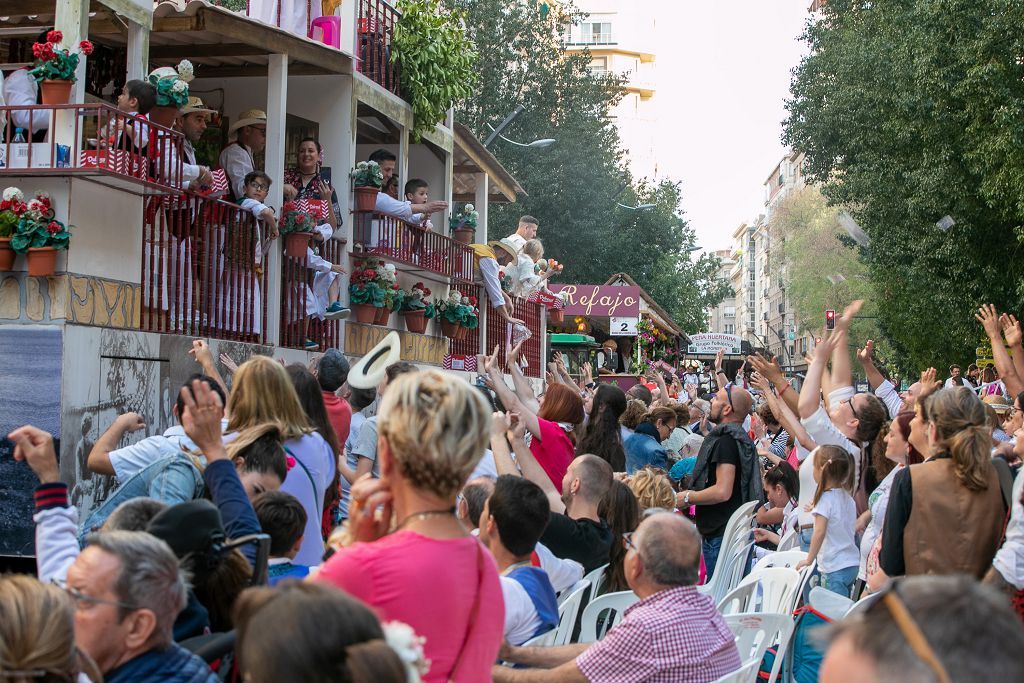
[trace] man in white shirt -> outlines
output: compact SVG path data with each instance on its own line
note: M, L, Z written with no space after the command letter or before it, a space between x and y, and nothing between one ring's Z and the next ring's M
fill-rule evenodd
M244 196L244 180L247 175L255 170L254 155L262 151L266 144L266 135L267 115L263 110L253 109L241 113L234 123L230 126L229 134L235 134L236 138L220 153L219 164L228 177L231 198L236 200Z
M517 251L521 252L526 242L536 238L539 226L539 220L530 215L524 215L520 217L516 232L503 239L512 245Z
M207 128L209 119L215 110L206 108L200 97L190 96L186 105L179 111L176 126L182 133L184 137L182 148L183 161L182 168L182 182L187 185L187 189L194 191L209 187L214 183L209 166L198 165L193 144L201 140Z
M3 82L3 98L7 106L16 107L34 106L38 104L38 85L34 77L30 75L26 67L12 72ZM11 125L16 128L21 128L25 131L26 141L30 136L35 138L36 134L48 130L50 114L44 110L10 110ZM13 139L13 131L11 137Z
M948 388L962 386L970 386L961 375L961 366L954 364L949 367L950 377L944 382L944 388Z
M410 202L396 199L382 191L377 194L375 208L376 212L392 216L411 223L421 223L429 214L443 211L448 207L448 203L444 201L430 201L420 204L414 204ZM396 168L397 158L395 154L383 148L374 151L367 160L375 162L380 166L383 177L383 186L386 187Z

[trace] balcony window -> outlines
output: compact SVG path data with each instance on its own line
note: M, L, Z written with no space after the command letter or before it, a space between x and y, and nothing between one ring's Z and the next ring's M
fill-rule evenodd
M597 76L601 76L608 73L608 57L595 57L590 61L589 69L591 74Z

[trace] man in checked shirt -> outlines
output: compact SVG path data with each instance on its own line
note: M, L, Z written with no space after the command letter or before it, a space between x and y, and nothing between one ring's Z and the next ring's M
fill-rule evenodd
M500 657L506 661L536 668L528 669L493 668L494 682L525 683L555 681L562 683L632 682L665 683L701 683L713 681L740 668L741 661L731 632L711 599L697 591L701 539L694 525L683 517L667 512L652 515L643 521L636 532L624 534L621 540L626 547L625 570L627 581L640 600L625 610L624 619L596 643L546 647L503 647Z

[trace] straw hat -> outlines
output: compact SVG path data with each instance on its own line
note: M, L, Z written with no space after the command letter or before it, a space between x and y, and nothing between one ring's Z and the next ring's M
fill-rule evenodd
M997 395L989 395L982 398L983 402L991 406L995 410L997 414L1004 414L1010 411L1012 405L1008 400L1001 396Z
M392 331L354 365L350 369L347 380L348 384L353 388L364 389L375 388L384 377L387 367L399 361L401 353L401 340L397 332Z
M503 240L498 241L492 241L487 244L493 249L501 249L510 255L515 260L518 256L518 251L511 245Z
M216 110L207 108L201 98L194 96L190 96L185 106L179 110L179 115L183 116L192 113L202 113L208 115L212 115L216 113Z
M241 127L260 124L267 125L267 115L263 110L255 109L250 109L241 113L236 121L232 123L229 129L229 134L236 132Z

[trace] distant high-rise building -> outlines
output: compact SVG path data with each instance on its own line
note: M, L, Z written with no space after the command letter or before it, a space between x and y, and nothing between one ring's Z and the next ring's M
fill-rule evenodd
M726 298L716 306L709 310L708 319L708 330L713 333L728 334L737 334L737 311L735 286L732 279L732 272L736 265L732 249L717 250L713 254L720 259L721 265L716 278L725 281L735 288L732 296Z
M658 172L655 143L655 114L654 107L656 64L650 45L657 44L655 13L642 3L625 3L614 0L577 0L576 7L586 15L581 22L565 27L563 34L564 49L571 54L588 50L591 57L590 67L593 72L618 74L626 78L624 98L611 110L632 174L637 177L655 177Z

